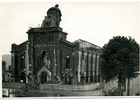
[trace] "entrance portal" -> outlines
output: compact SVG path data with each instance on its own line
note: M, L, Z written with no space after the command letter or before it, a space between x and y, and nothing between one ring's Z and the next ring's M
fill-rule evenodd
M40 78L41 80L40 79L41 83L43 83L47 82L47 73L46 72L42 72L40 77L42 78Z
M51 72L45 67L47 66L43 66L39 71L37 74L37 78L38 76L37 81L40 85L40 83L46 83L46 82L51 80Z

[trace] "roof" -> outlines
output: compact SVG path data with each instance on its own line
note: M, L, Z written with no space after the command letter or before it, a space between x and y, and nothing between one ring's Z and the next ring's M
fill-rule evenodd
M75 44L66 40L58 40L61 41L63 43L67 44L72 47L75 47Z
M27 45L26 44L28 43L28 39L27 41L23 42L17 46Z
M62 16L60 9L58 8L59 6L60 5L56 4L55 7L51 7L47 12L47 14L48 14L50 10L55 10L59 12L60 16Z
M94 44L81 39L77 39L79 40L74 41L74 43L79 42L81 48L82 47L83 48L88 47L92 47L97 49L101 49L102 48Z

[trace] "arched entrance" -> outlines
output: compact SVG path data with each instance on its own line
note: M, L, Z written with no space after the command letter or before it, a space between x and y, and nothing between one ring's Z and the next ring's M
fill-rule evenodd
M42 72L40 78L40 82L43 83L47 82L47 73L46 72Z
M47 66L43 66L39 71L37 74L38 78L38 83L41 83L42 84L46 82L51 80L51 72L45 67Z
M23 72L21 72L20 75L20 82L26 83L26 74Z

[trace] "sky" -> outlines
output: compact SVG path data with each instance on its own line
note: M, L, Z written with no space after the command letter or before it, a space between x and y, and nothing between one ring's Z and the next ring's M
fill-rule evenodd
M11 48L11 44L14 43L19 44L27 40L28 38L27 32L30 27L40 27L48 9L55 6L55 4L58 4L62 14L60 25L61 28L63 28L63 31L68 33L67 40L71 42L76 41L74 40L80 39L85 40L101 47L105 44L111 39L115 36L130 36L133 38L140 44L140 38L139 33L140 35L139 27L140 23L139 19L140 17L139 12L140 14L140 3L138 2L90 2L92 1L85 2L87 1L81 2L77 1L77 2L62 2L58 1L60 2L13 2L1 3L1 35L0 33L1 39L2 54L10 54Z

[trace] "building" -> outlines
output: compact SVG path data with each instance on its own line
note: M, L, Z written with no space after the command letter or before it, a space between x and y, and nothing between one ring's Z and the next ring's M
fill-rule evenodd
M30 28L27 33L28 35L28 40L18 45L16 44L12 44L11 54L12 64L12 77L15 82L22 82L30 84L41 84L49 82L60 82L63 84L67 84L71 85L78 84L90 84L100 82L100 69L99 65L100 53L100 49L102 49L98 46L88 42L80 39L73 42L66 41L68 33L64 32L63 33L63 29L59 27L62 15L60 10L56 4L55 7L51 7L47 12L47 15L43 21L41 27L35 28Z
M5 82L6 68L6 62L4 61L2 61L2 82Z
M2 82L11 82L12 80L11 75L12 75L11 71L12 73L11 69L11 66L9 65L8 71L6 68L6 62L4 61L2 61Z
M12 80L11 74L12 76L11 66L9 64L9 67L7 71L6 72L5 78L6 82L11 82Z

